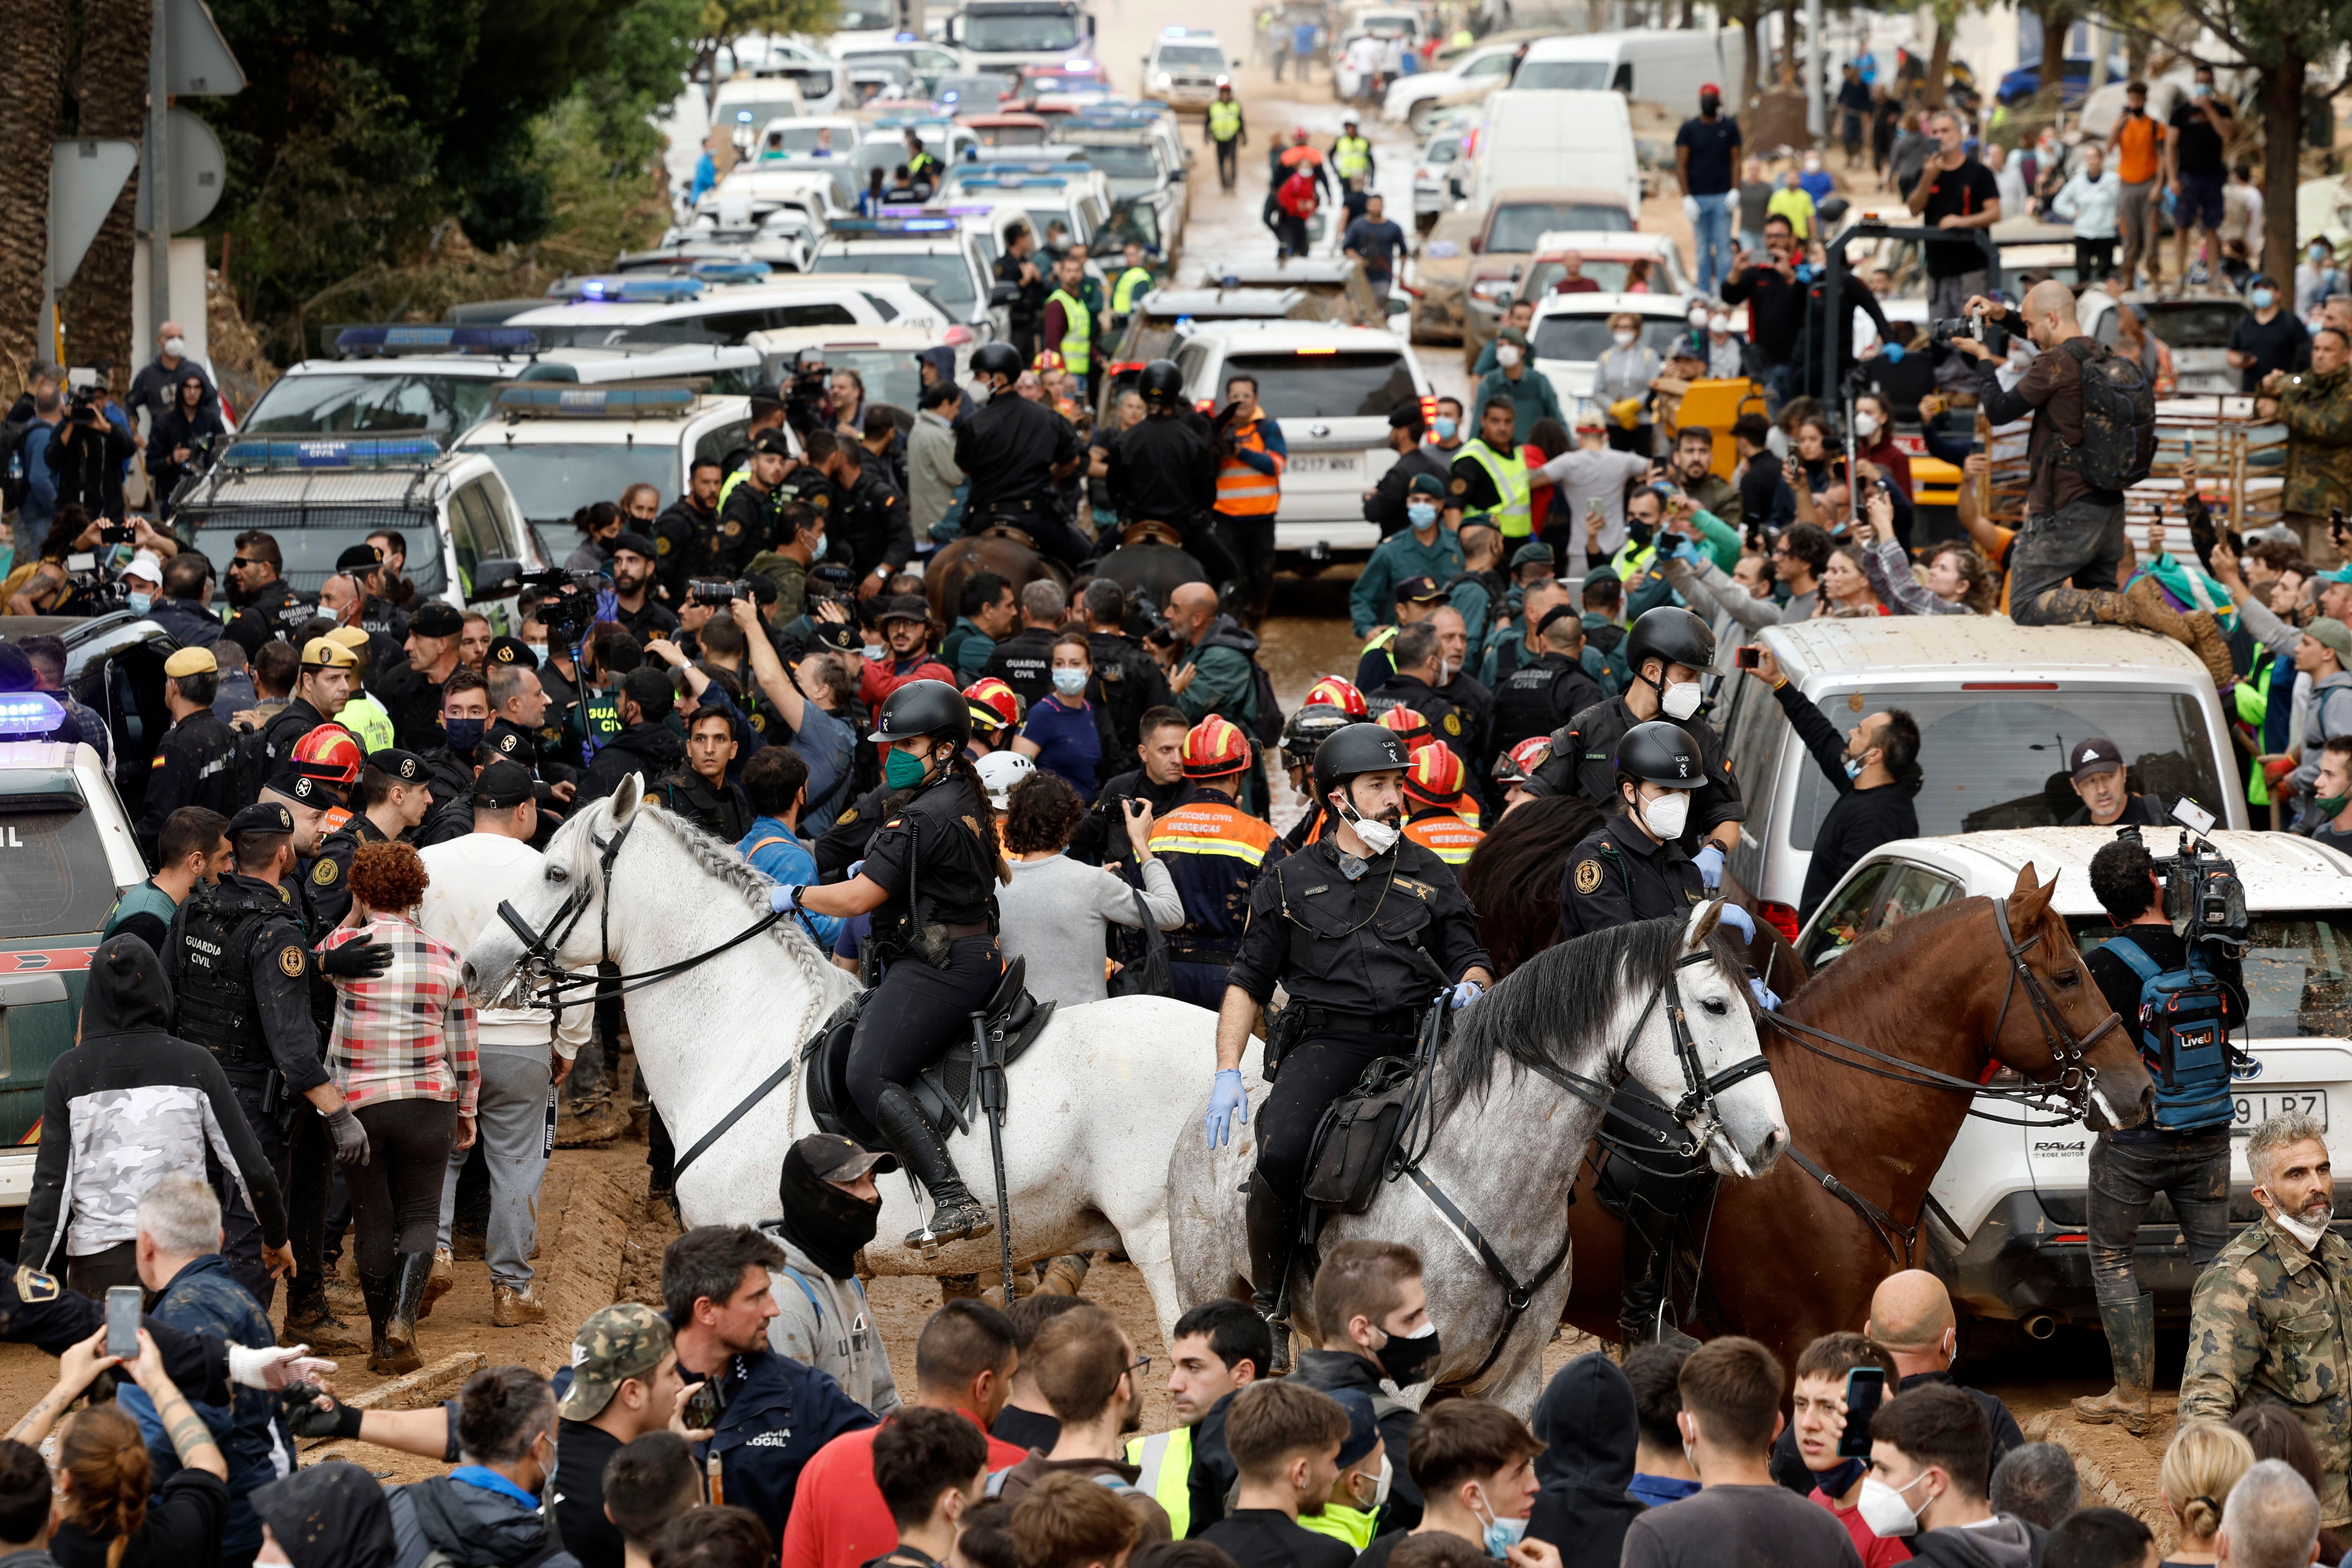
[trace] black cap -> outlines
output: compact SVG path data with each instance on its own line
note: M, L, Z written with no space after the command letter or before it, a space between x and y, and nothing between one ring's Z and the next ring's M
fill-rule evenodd
M774 382L761 382L751 386L747 395L751 399L777 403L783 402L783 394L780 384Z
M379 547L362 543L348 547L340 553L335 563L335 572L371 571L381 564L383 557Z
M790 442L784 432L779 429L771 429L761 433L752 440L751 448L753 452L789 457L793 455Z
M490 762L477 777L473 795L473 805L496 811L509 809L534 796L535 784L529 769L509 758L499 757Z
M1580 620L1580 614L1578 608L1567 603L1562 603L1552 607L1540 617L1536 627L1537 634L1540 635L1551 625L1564 618L1575 618Z
M884 597L877 601L872 615L873 623L878 626L896 619L908 619L927 622L930 616L927 601L919 595L908 594Z
M341 797L327 784L298 770L298 765L290 761L280 764L268 778L265 788L307 807L323 808L339 804Z
M539 661L527 643L513 636L500 636L492 640L487 654L486 664L513 665L536 671Z
M899 1169L898 1158L887 1151L869 1151L843 1135L818 1132L806 1135L793 1146L814 1175L826 1182L851 1183L868 1173L889 1174Z
M656 547L653 541L643 533L633 531L624 531L614 539L614 552L626 551L638 554L649 563L657 558Z
M292 835L295 826L290 811L282 804L275 802L257 802L243 808L229 821L228 831L232 836L258 833Z
M1405 579L1397 584L1392 595L1394 603L1433 603L1446 598L1445 590L1431 576L1420 575Z
M432 637L456 637L462 631L463 616L457 608L441 600L430 600L419 605L410 613L409 628L413 634Z
M427 771L421 758L410 752L394 747L373 752L365 759L368 766L404 784L413 784L428 778Z

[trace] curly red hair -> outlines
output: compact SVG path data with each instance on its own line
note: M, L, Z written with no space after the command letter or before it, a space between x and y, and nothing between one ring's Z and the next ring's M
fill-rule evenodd
M404 841L393 841L364 844L356 851L349 875L349 884L352 896L370 910L396 912L413 910L420 903L430 879L416 849Z

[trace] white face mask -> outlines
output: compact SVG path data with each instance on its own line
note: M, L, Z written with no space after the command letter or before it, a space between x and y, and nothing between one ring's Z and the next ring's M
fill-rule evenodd
M1498 364L1507 368L1515 366L1521 363L1522 352L1516 344L1504 343L1497 346L1496 353L1496 360Z
M1667 684L1661 694L1661 709L1665 717L1677 721L1690 718L1699 708L1702 693L1700 685L1695 682Z
M1875 416L1866 413L1857 412L1853 418L1854 432L1858 437L1866 439L1874 434L1878 428L1878 422Z
M1401 837L1401 828L1383 822L1366 818L1360 814L1343 792L1342 817L1350 826L1371 857L1378 858L1394 847Z
M1858 1507L1862 1519L1874 1533L1884 1538L1909 1537L1918 1531L1918 1516L1904 1494L1927 1478L1924 1474L1904 1489L1897 1489L1874 1476L1864 1478Z
M1731 318L1727 314L1717 314L1709 317L1706 324L1710 331L1717 335L1727 335L1731 329Z
M1686 319L1690 325L1696 328L1706 326L1708 319L1705 307L1696 307L1687 313Z
M164 340L162 345L164 353L175 359L184 355L186 348L184 337L173 336Z
M2328 1229L2332 1215L2324 1216L2315 1223L2307 1223L2281 1210L2273 1211L2275 1221L2300 1243L2307 1252L2315 1252L2323 1237Z
M1624 348L1632 346L1635 340L1636 333L1627 330L1619 330L1612 333L1612 340L1619 348Z
M1381 1467L1371 1498L1368 1500L1357 1490L1352 1477L1349 1489L1351 1499L1358 1509L1365 1512L1373 1512L1383 1507L1391 1495L1393 1475L1393 1467L1384 1449L1381 1456Z
M1655 798L1644 801L1642 807L1643 820L1649 830L1662 841L1671 841L1680 838L1687 823L1690 796L1686 791L1674 790Z

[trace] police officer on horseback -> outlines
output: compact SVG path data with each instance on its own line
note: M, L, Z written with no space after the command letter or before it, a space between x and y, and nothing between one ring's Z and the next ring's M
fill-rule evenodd
M970 1192L910 1087L969 1028L968 1016L983 1005L1003 975L992 879L1010 880L997 839L995 819L964 749L971 723L966 700L945 681L917 680L897 689L883 704L869 740L887 745L884 779L895 793L868 844L860 874L829 886L779 886L772 890L772 906L845 918L871 913L875 931L864 948L887 967L864 1002L850 1049L846 1078L855 1106L928 1190L935 1208L927 1226L907 1238L918 1246L986 1235L993 1228L987 1211Z
M1276 864L1253 889L1247 926L1219 1011L1216 1073L1205 1126L1212 1148L1223 1142L1233 1116L1249 1117L1240 1063L1258 1011L1279 983L1291 1001L1271 1024L1265 1074L1276 1086L1264 1107L1246 1212L1255 1305L1270 1319L1277 1316L1299 1224L1298 1205L1316 1132L1328 1106L1381 1058L1411 1056L1425 1012L1441 992L1455 1009L1472 1003L1492 981L1492 962L1478 942L1475 912L1448 866L1429 849L1402 837L1402 782L1410 759L1398 735L1360 721L1335 731L1315 752L1314 786L1329 813L1322 838Z
M1605 812L1612 809L1620 795L1619 755L1622 742L1633 727L1664 718L1679 728L1699 747L1704 778L1691 789L1686 826L1676 835L1708 889L1719 886L1726 856L1736 847L1747 809L1727 764L1723 736L1715 726L1697 717L1703 676L1715 672L1716 638L1706 621L1685 608L1662 606L1641 615L1629 632L1623 649L1634 679L1622 694L1580 711L1553 735L1553 752L1527 785L1530 794L1580 794Z
M1662 720L1635 724L1617 742L1613 759L1614 812L1568 854L1560 892L1561 929L1568 939L1635 921L1684 916L1708 897L1700 871L1682 847L1687 821L1708 775L1703 747L1684 727ZM1623 1258L1620 1328L1627 1347L1679 1336L1662 1327L1676 1221L1692 1196L1709 1181L1705 1159L1677 1156L1651 1134L1672 1129L1672 1112L1656 1098L1630 1079L1618 1089L1601 1129L1603 1204L1621 1215ZM1739 906L1725 903L1720 919L1752 941L1753 919Z
M1182 373L1173 361L1157 358L1142 369L1136 387L1146 407L1146 418L1129 429L1097 433L1096 445L1105 465L1105 482L1122 522L1160 521L1177 530L1183 548L1202 564L1212 583L1222 587L1241 576L1243 566L1208 526L1208 515L1216 501L1217 447L1209 425L1191 409L1183 397Z
M982 406L954 422L956 462L971 482L964 513L966 535L976 535L992 524L1005 524L1025 531L1041 553L1057 557L1073 569L1092 559L1095 551L1064 514L1055 489L1077 473L1087 461L1086 445L1073 425L1052 409L1020 396L1014 389L1024 368L1019 353L1007 343L991 342L974 352L971 367L985 393Z

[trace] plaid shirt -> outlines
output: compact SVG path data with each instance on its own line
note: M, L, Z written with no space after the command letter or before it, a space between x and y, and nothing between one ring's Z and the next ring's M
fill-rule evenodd
M336 1081L352 1106L411 1097L457 1102L462 1115L475 1114L478 1083L476 1010L463 985L460 954L404 917L379 913L364 926L337 929L320 946L326 951L369 936L394 952L392 963L376 977L331 980L340 996L328 1063Z

